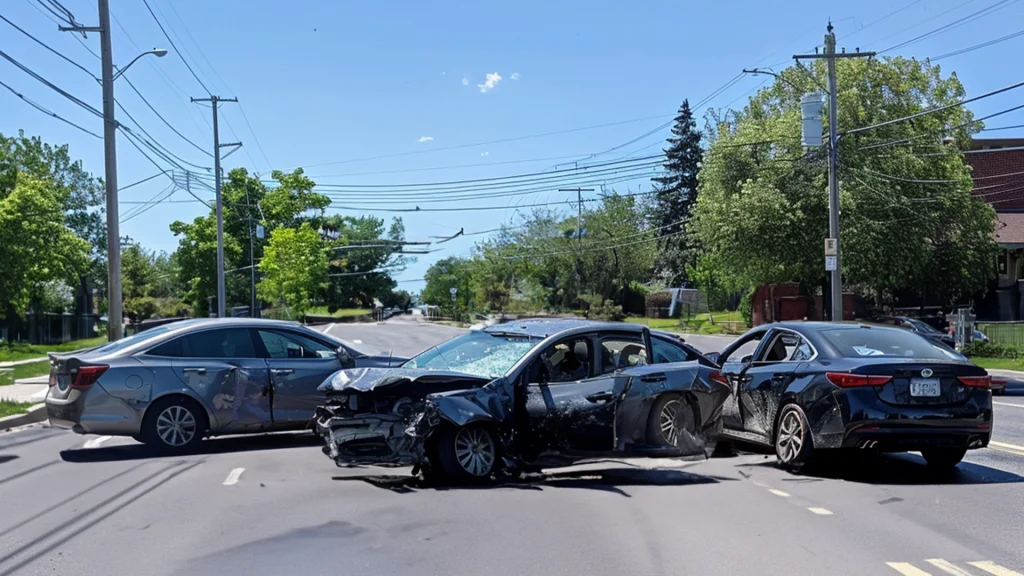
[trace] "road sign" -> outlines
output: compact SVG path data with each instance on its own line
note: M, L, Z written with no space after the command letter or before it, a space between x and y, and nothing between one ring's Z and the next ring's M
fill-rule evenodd
M825 256L825 269L830 272L836 270L836 260L837 260L836 256Z
M837 256L837 240L834 238L826 238L824 242L824 246L825 256Z

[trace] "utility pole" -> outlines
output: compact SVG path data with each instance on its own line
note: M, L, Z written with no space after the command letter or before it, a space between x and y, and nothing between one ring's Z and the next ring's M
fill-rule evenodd
M253 237L254 233L249 191L248 179L246 182L246 191L247 213L250 250L250 264L251 288L250 317L255 318L256 301L255 284L254 242Z
M237 98L227 99L212 95L208 98L191 98L191 102L211 102L213 121L214 157L217 233L217 315L220 319L225 317L225 302L226 298L223 241L223 212L221 188L222 173L220 164L221 160L220 151L222 147L241 147L241 142L221 144L219 140L218 109L218 102L238 102Z
M582 248L582 235L583 231L582 210L582 193L595 191L593 188L584 189L579 187L573 188L559 189L560 192L577 192L577 198L578 216L576 233L577 239L577 256L576 260L577 268L577 280L582 292L582 264L581 260Z
M826 241L826 270L830 272L831 321L843 321L842 283L841 276L839 212L838 164L839 152L837 85L835 65L836 59L845 58L872 57L874 52L860 52L859 47L855 53L836 53L836 40L831 22L829 22L824 40L824 54L794 55L794 59L826 59L828 75L829 109L829 237Z

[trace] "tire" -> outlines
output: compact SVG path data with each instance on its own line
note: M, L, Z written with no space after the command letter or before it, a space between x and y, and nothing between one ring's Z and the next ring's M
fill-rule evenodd
M204 409L196 402L188 397L175 395L157 400L146 412L141 437L146 444L159 452L172 453L188 453L196 450L207 432L207 416Z
M654 446L663 447L682 448L686 447L685 436L681 433L685 430L692 436L696 436L696 415L693 408L684 397L678 394L666 394L658 398L653 405L650 412L647 428L647 442Z
M448 480L465 483L480 482L489 479L498 468L500 459L498 440L490 427L478 424L471 424L463 427L445 426L439 431L434 444L434 454L438 469Z
M938 470L951 470L962 461L967 452L967 448L934 448L921 451L922 455L929 467Z
M813 440L811 436L809 423L803 410L796 404L786 404L780 412L775 434L774 445L779 463L786 468L796 468L801 467L808 463L813 457Z

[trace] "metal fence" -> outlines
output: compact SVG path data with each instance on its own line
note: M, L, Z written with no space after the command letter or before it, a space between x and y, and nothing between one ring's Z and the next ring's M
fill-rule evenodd
M1024 322L989 322L987 323L977 323L976 328L986 336L992 344L1024 348Z
M86 339L95 337L103 330L99 316L94 314L48 313L28 313L24 318L24 322L11 323L0 332L0 338L11 342L24 341L33 344L58 344L74 340Z

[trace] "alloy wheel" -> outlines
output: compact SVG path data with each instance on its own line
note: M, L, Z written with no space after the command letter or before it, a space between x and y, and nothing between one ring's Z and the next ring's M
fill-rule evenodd
M494 442L489 432L479 427L469 427L460 429L455 438L455 453L460 466L468 473L474 476L481 477L489 474L493 468L496 458L496 452Z
M682 402L678 400L671 400L664 405L659 416L659 425L664 440L673 446L678 446L679 438L682 426L677 420L683 408Z
M781 460L785 463L789 463L794 461L802 449L805 439L803 427L798 414L796 410L789 410L784 416L780 426L776 442L777 452Z
M156 424L157 434L166 445L177 448L184 446L191 442L197 432L197 425L195 417L191 411L181 405L173 405L168 407L158 416Z

